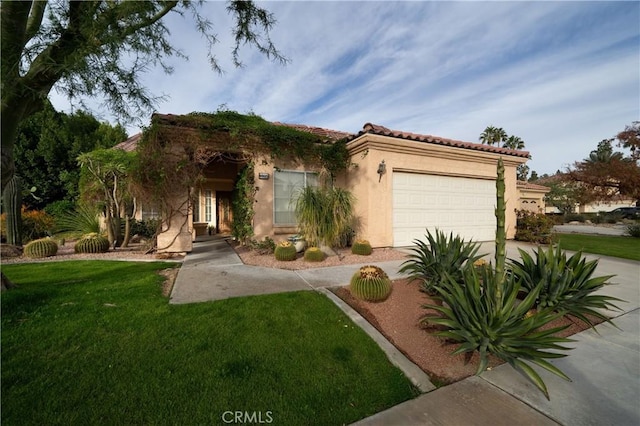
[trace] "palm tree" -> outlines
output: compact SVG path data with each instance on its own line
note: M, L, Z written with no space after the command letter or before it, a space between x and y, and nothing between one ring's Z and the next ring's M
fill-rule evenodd
M622 152L613 152L613 149L611 145L611 140L606 139L598 143L597 149L590 152L589 157L585 159L585 163L609 163L615 160L622 160L623 156Z
M507 139L507 134L503 128L497 128L493 126L489 126L480 134L479 140L484 144L492 145L497 144Z
M521 137L511 135L504 141L503 148L518 150L520 150L524 149L525 145L524 141L520 138Z

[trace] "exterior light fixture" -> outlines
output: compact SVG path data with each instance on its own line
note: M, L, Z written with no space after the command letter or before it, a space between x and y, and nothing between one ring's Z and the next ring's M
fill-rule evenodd
M382 175L386 173L386 165L384 160L382 160L379 164L378 166L377 173L379 176L379 182L381 181Z

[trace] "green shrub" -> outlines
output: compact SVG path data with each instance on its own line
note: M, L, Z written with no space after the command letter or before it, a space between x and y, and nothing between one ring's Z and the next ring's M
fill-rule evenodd
M636 238L640 238L640 224L636 223L634 224L627 225L626 232L629 236Z
M39 239L51 235L55 226L55 221L53 217L42 210L26 210L23 206L22 213L22 233L23 241L29 241Z
M480 361L476 374L480 375L488 367L489 355L493 355L505 361L540 389L549 400L547 388L540 376L528 363L532 363L549 371L565 379L570 380L565 374L546 360L566 356L565 354L550 352L546 350L563 350L570 349L558 344L572 341L565 338L555 337L554 334L568 326L539 330L562 315L547 308L530 314L542 285L534 288L522 302L515 300L521 287L513 275L507 277L503 283L501 297L497 297L500 285L498 277L491 268L482 268L480 275L472 268L465 268L461 283L451 277L447 278L448 284L435 287L444 304L440 305L424 305L437 313L427 315L423 321L428 325L436 325L444 328L433 334L460 344L452 354L479 352Z
M363 300L373 302L377 302L385 300L391 292L392 288L391 281L388 276L380 267L369 265L360 268L352 277L350 281L350 290L353 295Z
M274 252L275 258L280 261L291 261L296 260L297 255L295 246L291 242L287 241L282 241L276 245Z
M337 245L339 248L343 248L351 246L353 242L353 238L355 237L355 230L350 226L348 226L340 235L338 240Z
M92 233L85 235L75 244L74 249L75 253L103 253L108 251L110 246L109 242L107 238L99 234L95 233Z
M255 240L251 240L250 244L251 248L257 251L261 254L273 254L275 251L276 245L273 239L267 236L263 241L259 242Z
M542 244L549 244L551 241L551 237L554 221L550 218L543 214L535 213L524 210L519 210L516 212L517 216L517 221L515 239L521 241L532 242Z
M138 235L149 239L153 238L157 235L161 222L160 220L156 219L146 219L144 220L131 220L130 229L130 235ZM124 233L124 228L125 224L123 220L122 227L122 233Z
M578 318L590 326L594 325L586 315L591 315L603 320L610 321L601 311L608 309L620 309L611 302L622 300L609 296L592 294L602 288L612 276L591 277L598 264L597 260L587 262L580 251L576 253L568 259L566 255L559 246L555 248L551 245L546 252L542 247L535 252L535 259L525 251L519 249L521 261L510 259L509 269L515 278L521 282L523 290L530 293L536 291L535 308L540 309L549 308L562 314L569 314Z
M466 265L470 265L484 256L477 254L480 244L473 242L466 242L457 235L454 238L452 232L448 237L442 232L436 229L434 237L428 229L426 236L427 241L414 240L415 247L411 249L413 253L408 256L408 260L401 265L400 273L408 273L411 281L418 280L421 284L421 290L431 295L437 294L435 288L447 283L449 277L458 282L462 282L462 271Z
M41 258L53 256L57 253L58 247L55 241L50 238L43 238L41 239L34 240L24 246L24 256L31 258Z
M305 186L300 192L296 200L295 212L300 232L304 237L308 244L316 246L323 245L333 246L338 244L344 233L348 231L352 221L354 198L349 191L336 187L319 187Z
M72 210L56 219L57 231L60 232L68 232L72 235L77 236L100 232L100 226L99 213L96 207L88 204L79 204Z
M48 214L52 216L57 219L74 210L76 204L71 201L65 200L59 200L53 202L49 204L44 207L44 211Z
M304 259L305 261L316 262L320 262L324 260L325 256L324 252L317 247L310 247L305 250L304 255Z
M570 213L572 214L568 214L564 217L564 221L565 223L572 222L578 222L583 223L585 222L585 218L582 214L578 214Z
M355 241L354 241L351 248L351 252L354 254L361 255L367 255L365 256L371 255L373 250L372 249L371 244L366 240L357 240Z

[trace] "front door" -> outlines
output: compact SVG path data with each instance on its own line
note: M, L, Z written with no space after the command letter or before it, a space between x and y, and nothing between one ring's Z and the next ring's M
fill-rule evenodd
M217 232L222 233L230 233L232 224L232 207L231 209L232 192L226 191L217 191L216 194L217 216Z

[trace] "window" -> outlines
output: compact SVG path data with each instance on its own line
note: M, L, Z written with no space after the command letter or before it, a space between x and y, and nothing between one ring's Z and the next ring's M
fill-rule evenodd
M213 219L212 208L212 199L213 199L211 190L205 190L205 207L205 218L204 222L211 223Z
M143 220L156 219L160 219L160 215L159 210L156 206L143 204L141 218Z
M317 173L311 172L285 171L274 171L274 225L296 225L295 212L295 197L301 189L307 186L318 187L318 177Z
M193 205L193 222L195 223L200 222L200 193L198 189L194 198Z

